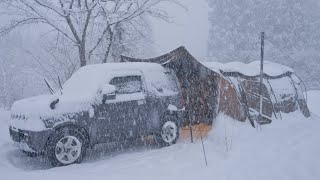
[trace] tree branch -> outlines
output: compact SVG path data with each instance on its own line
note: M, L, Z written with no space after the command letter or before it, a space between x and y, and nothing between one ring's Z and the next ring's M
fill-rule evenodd
M1 28L0 31L0 35L4 35L9 33L16 28L22 26L29 24L31 24L43 22L44 19L42 18L25 18L27 19L15 20L17 21L12 21L11 24L6 27Z
M65 15L61 13L57 10L52 7L49 6L42 3L38 0L34 0L36 3L45 8L49 9L53 11L59 15L64 17Z
M104 58L102 62L102 63L106 63L109 55L110 53L111 47L113 43L113 40L114 34L111 29L109 25L108 31L110 36L109 39L110 37L109 43L107 49L107 51L105 53Z
M51 26L62 34L70 40L75 43L78 43L73 39L65 32L61 30L61 29L54 25L54 24L44 17L34 8L27 3L22 0L18 0L26 6L38 16L41 18L42 18L47 22L45 23Z
M95 44L95 45L89 52L89 60L92 54L94 50L95 51L98 46L99 46L103 39L103 38L105 35L109 30L110 28L111 30L111 27L107 21L107 26L104 30L101 35L98 39L98 40Z

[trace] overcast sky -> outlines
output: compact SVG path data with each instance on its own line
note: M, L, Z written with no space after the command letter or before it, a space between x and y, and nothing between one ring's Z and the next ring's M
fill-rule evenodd
M208 11L209 9L206 0L181 0L184 6L188 8L187 10L177 6L172 5L168 5L166 8L167 11L173 19L174 23L169 24L165 22L158 20L153 20L154 33L155 45L157 49L157 54L159 55L170 51L182 45L186 47L193 56L202 61L206 60L207 54L207 40L209 27L208 18Z

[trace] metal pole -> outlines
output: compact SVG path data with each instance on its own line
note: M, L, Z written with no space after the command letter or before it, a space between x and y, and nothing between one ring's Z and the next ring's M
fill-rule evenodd
M259 114L261 118L262 114L263 100L262 90L263 84L263 69L264 53L264 39L265 33L263 32L261 32L261 57L260 72L260 109Z
M202 137L202 134L201 136L202 148L203 150L204 158L206 166L208 166L206 155L205 149Z

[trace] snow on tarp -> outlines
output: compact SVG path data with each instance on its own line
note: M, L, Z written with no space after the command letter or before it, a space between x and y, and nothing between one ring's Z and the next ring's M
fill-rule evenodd
M225 72L238 72L246 76L256 76L260 75L260 61L254 61L252 62L247 64L240 62L231 62L223 64L224 63L214 62L203 62L202 64L215 71L220 72L220 71ZM290 68L286 66L276 63L268 61L264 61L264 73L269 76L279 76L284 74L288 72L292 72L294 71Z

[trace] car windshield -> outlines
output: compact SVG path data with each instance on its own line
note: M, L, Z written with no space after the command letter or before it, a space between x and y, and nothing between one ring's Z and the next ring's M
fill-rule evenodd
M65 82L62 87L63 87L63 95L61 96L65 96L77 98L92 98L96 93L99 86L104 79L107 72L103 71L97 71L97 70L93 68L89 68L85 67L87 68L82 68L78 71L72 75L72 77Z

